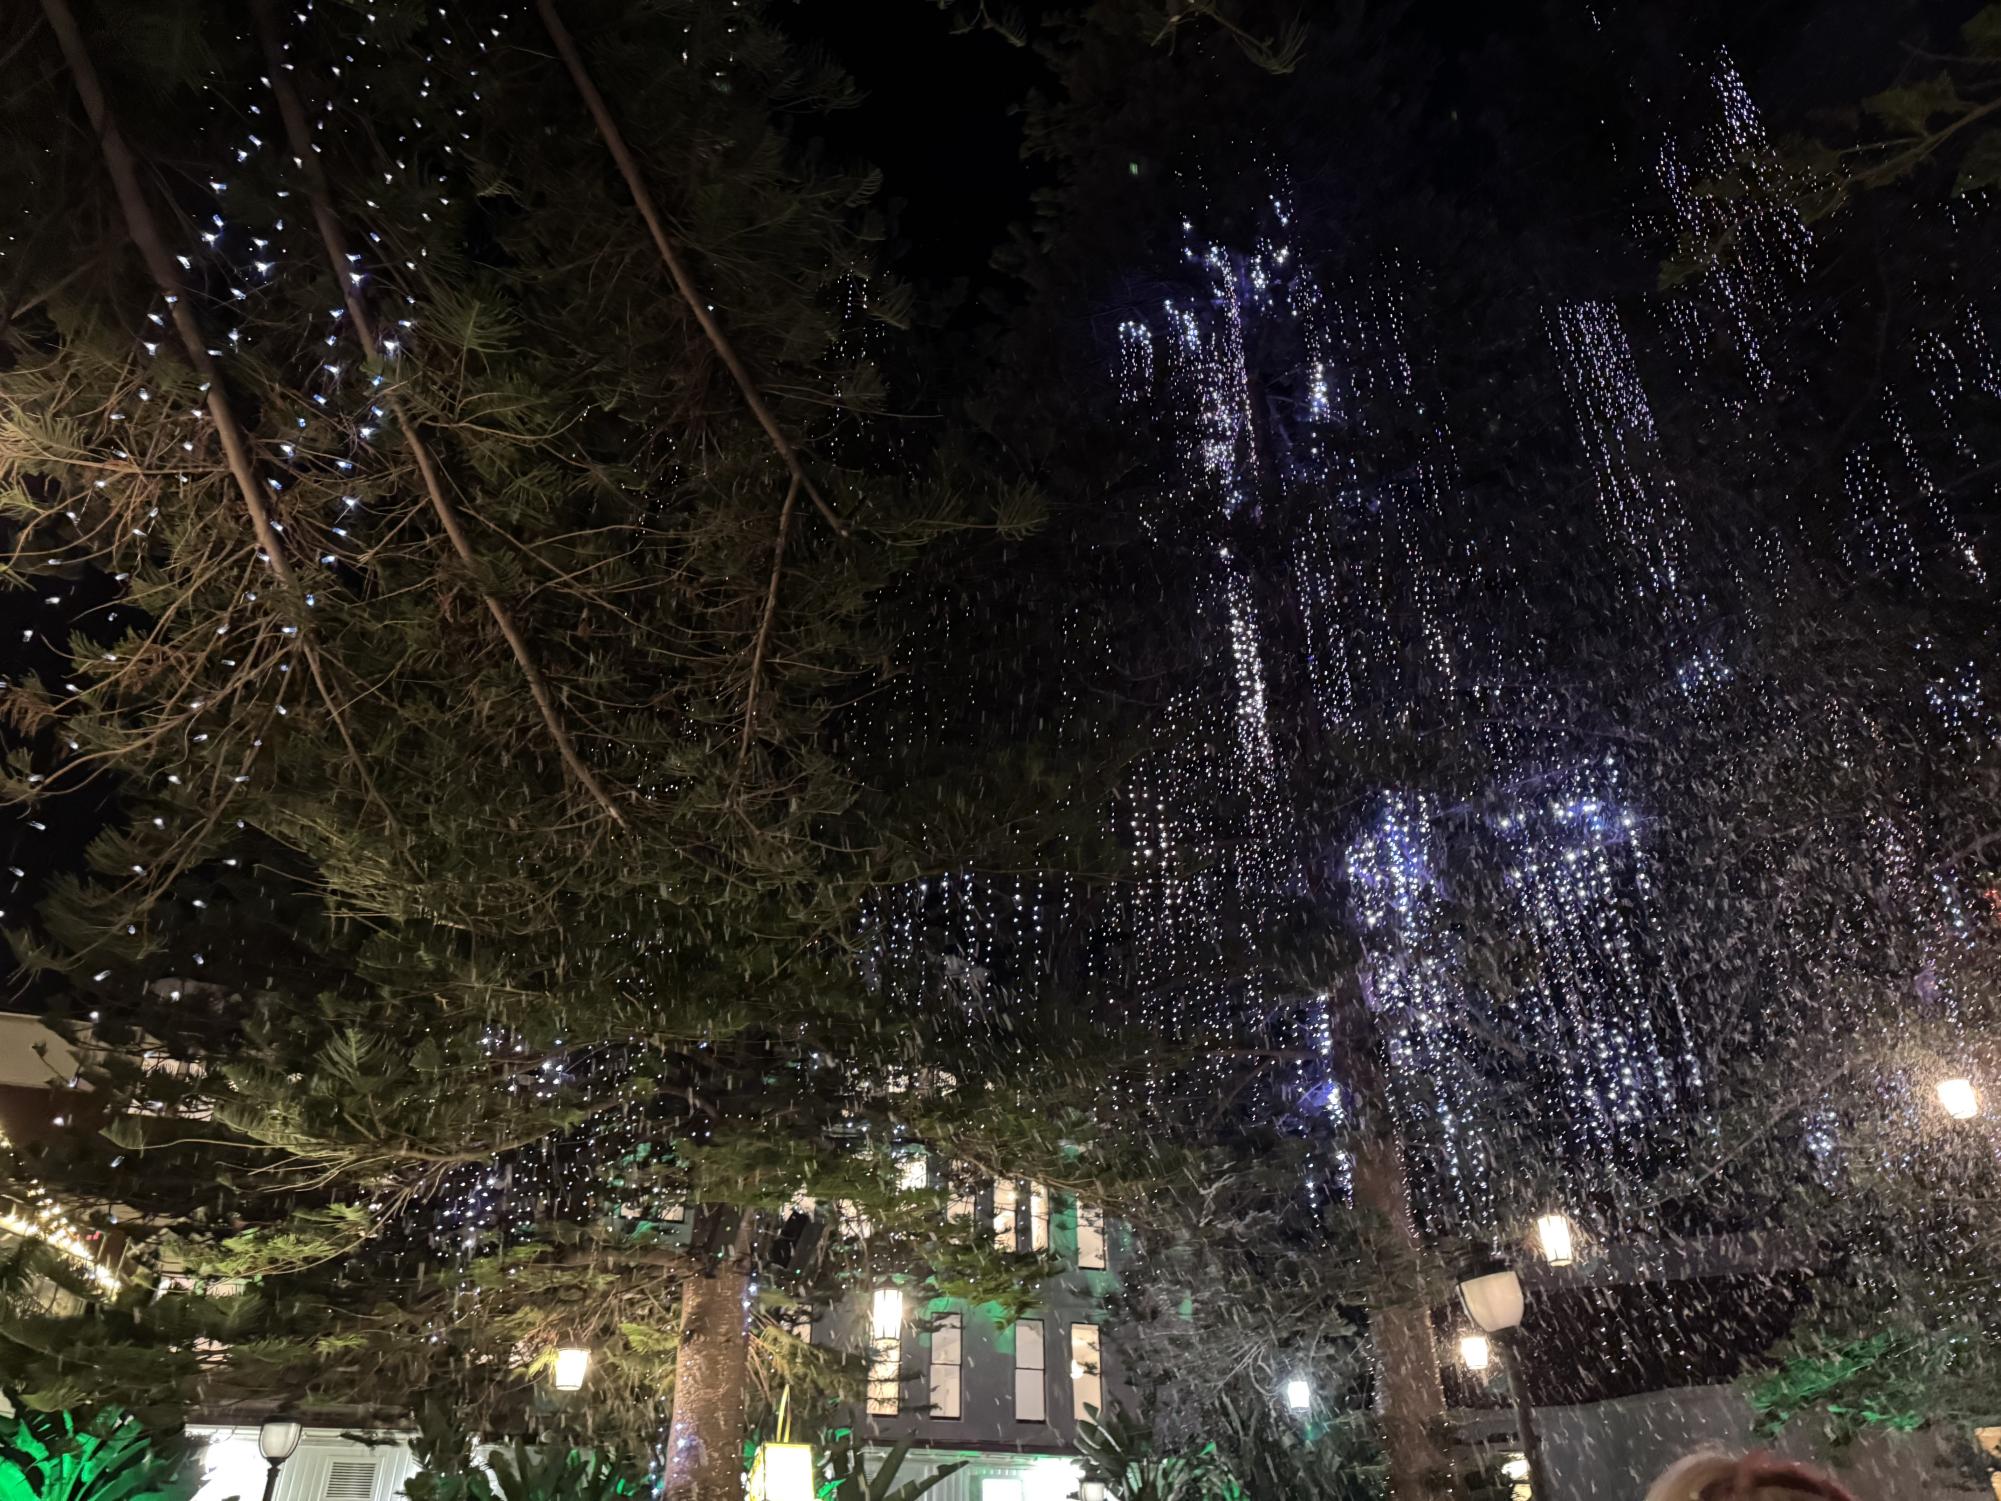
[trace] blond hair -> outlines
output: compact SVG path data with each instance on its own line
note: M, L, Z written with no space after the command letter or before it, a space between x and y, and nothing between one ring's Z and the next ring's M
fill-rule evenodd
M1828 1501L1858 1501L1848 1490L1826 1475L1755 1452L1737 1459L1718 1453L1698 1453L1676 1463L1660 1476L1647 1493L1646 1501L1799 1501L1816 1497Z

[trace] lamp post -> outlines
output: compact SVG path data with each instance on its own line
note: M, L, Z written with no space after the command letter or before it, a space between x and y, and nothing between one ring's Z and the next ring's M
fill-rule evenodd
M302 1435L302 1425L297 1418L284 1412L266 1417L260 1425L258 1437L259 1449L268 1466L262 1501L272 1501L281 1468L295 1451Z
M1463 1307L1475 1326L1493 1339L1515 1405L1518 1436L1528 1467L1531 1495L1535 1501L1550 1501L1551 1493L1544 1485L1538 1434L1519 1367L1513 1334L1521 1323L1524 1311L1524 1296L1519 1277L1512 1267L1496 1259L1479 1264L1463 1275L1457 1285Z

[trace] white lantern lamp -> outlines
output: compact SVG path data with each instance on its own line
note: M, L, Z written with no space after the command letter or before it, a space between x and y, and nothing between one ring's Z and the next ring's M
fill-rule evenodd
M1559 1212L1540 1215L1536 1221L1536 1234L1542 1257L1549 1265L1559 1267L1572 1265L1575 1261L1573 1227L1567 1216Z
M1462 1277L1458 1284L1460 1298L1467 1315L1479 1330L1486 1334L1500 1334L1518 1327L1524 1315L1524 1295L1519 1277L1513 1268L1497 1261L1482 1263Z
M303 1432L303 1425L294 1415L281 1412L266 1417L260 1425L258 1433L259 1452L267 1462L268 1467L263 1492L263 1501L271 1501L283 1465L296 1451Z
M1305 1378L1295 1377L1286 1382L1285 1395L1288 1408L1295 1413L1304 1413L1310 1410L1312 1403L1312 1396L1310 1384Z
M294 1454L302 1436L303 1429L300 1421L289 1414L275 1414L264 1419L259 1428L258 1441L260 1454L268 1462L275 1465L282 1464Z
M1486 1372L1490 1363L1491 1350L1488 1336L1482 1333L1467 1333L1460 1338L1459 1347L1462 1362L1468 1370L1477 1374Z
M589 1349L580 1347L563 1347L556 1351L553 1373L553 1385L558 1392L574 1392L580 1390L584 1384L590 1368L592 1356Z
M1936 1086L1936 1095L1941 1106L1949 1117L1956 1120L1974 1119L1980 1112L1979 1096L1971 1080L1962 1076L1939 1081Z
M748 1493L751 1501L813 1501L818 1488L812 1449L810 1444L765 1442L757 1449L751 1468Z

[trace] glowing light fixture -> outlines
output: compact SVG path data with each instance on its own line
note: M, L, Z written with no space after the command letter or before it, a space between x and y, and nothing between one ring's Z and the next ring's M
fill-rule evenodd
M1477 1373L1487 1371L1491 1353L1489 1338L1483 1333L1469 1333L1462 1336L1459 1343L1461 1359L1468 1370Z
M1965 1078L1950 1078L1938 1082L1935 1091L1940 1104L1950 1118L1961 1120L1975 1118L1980 1112L1979 1097L1971 1081Z
M903 1293L897 1288L881 1288L875 1292L873 1302L873 1334L876 1339L896 1338L900 1336L903 1314Z
M768 1442L759 1446L751 1468L748 1494L751 1501L814 1501L817 1488L812 1448L809 1444Z
M1287 1405L1290 1410L1303 1413L1311 1408L1311 1390L1309 1382L1302 1378L1293 1378L1287 1382L1285 1392Z
M578 1347L564 1347L557 1350L554 1364L553 1385L557 1391L572 1392L582 1388L592 1362L590 1349Z
M1536 1222L1536 1233L1540 1251L1545 1261L1552 1266L1569 1266L1575 1261L1572 1226L1567 1216L1561 1213L1551 1213L1540 1216Z
M867 1411L872 1415L885 1416L897 1414L900 1406L901 1340L904 1304L902 1291L893 1287L878 1288L873 1295L870 1357L867 1382Z

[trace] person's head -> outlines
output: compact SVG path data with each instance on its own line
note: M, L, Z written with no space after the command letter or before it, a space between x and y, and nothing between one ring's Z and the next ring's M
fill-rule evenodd
M1738 1458L1715 1454L1697 1454L1678 1462L1662 1474L1647 1494L1646 1501L1813 1501L1859 1501L1846 1488L1824 1474L1757 1452Z

